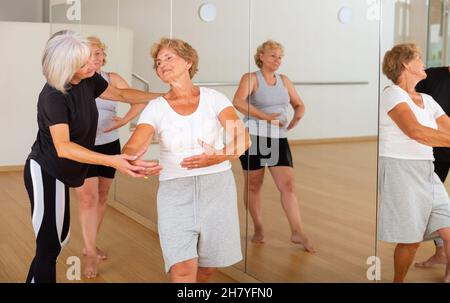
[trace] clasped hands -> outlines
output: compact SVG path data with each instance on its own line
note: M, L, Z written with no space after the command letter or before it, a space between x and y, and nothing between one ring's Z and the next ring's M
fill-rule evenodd
M158 176L162 168L158 162L152 161L142 160L142 157L145 153L147 149L146 148L133 156L125 154L113 155L113 166L119 171L130 176L137 178L142 177L147 179L149 175Z

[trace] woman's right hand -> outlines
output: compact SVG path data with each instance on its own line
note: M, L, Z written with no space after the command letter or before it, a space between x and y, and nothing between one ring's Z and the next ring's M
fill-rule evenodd
M278 127L283 127L284 125L279 119L279 117L282 115L279 113L273 113L271 114L267 114L266 120L271 124Z
M133 165L140 167L144 167L145 169L145 174L144 178L146 178L146 180L149 175L155 176L159 176L160 172L162 169L158 162L145 160L138 158L137 160L133 161L132 162Z
M132 156L124 154L117 154L119 155L115 155L109 156L110 165L109 166L113 167L119 171L130 176L135 177L144 177L148 174L146 172L147 168L143 165L134 165L129 162L137 160L137 156Z

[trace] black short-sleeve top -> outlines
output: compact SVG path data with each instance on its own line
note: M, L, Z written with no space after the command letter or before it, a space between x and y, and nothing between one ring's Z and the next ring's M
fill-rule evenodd
M427 78L418 83L416 89L418 92L425 93L432 96L436 102L440 105L447 115L450 115L450 75L449 68L446 66L442 67L435 67L426 69ZM435 161L442 162L450 162L450 148L442 147L434 147L433 150Z
M32 150L28 158L36 161L41 167L45 171L68 186L73 187L77 187L83 185L88 168L88 164L86 164L63 158L58 157L51 135L49 127L56 124L68 124L70 133L70 141L89 149L94 147L97 128L98 114L95 99L99 96L106 90L108 83L99 74L95 73L92 77L84 79L76 85L72 85L67 91L66 95L47 84L45 84L39 96L37 107L37 111L38 131L36 140L32 146Z

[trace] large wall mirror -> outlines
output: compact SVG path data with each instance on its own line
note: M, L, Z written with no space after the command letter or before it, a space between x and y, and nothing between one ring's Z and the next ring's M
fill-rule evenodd
M233 161L232 166L237 188L243 260L224 272L241 281L286 282L367 282L367 259L375 254L377 123L379 80L379 2L351 1L245 0L214 0L207 2L209 12L213 11L213 17L202 11L206 1L194 0L121 1L91 0L66 2L53 0L49 5L53 33L65 26L101 38L108 47L108 62L103 69L119 73L132 86L140 89L165 92L168 88L155 74L149 52L151 45L162 37L180 38L190 43L198 52L200 60L198 73L193 80L197 85L218 90L232 101L238 88L241 77L245 74L264 70L264 63L259 67L255 64L254 55L261 44L270 39L282 45L284 53L274 73L287 76L307 109L297 126L285 133L291 150L293 169L287 172L292 177L285 179L285 172L266 168L260 191L255 191L251 173L246 180L240 160ZM110 195L110 206L144 225L152 231L157 233L156 194L159 182L156 178L134 179L117 173ZM309 239L316 252L308 253L297 237L292 238L296 224L291 220L300 209L302 231ZM257 204L262 220L264 240L255 238L255 213L248 210ZM134 127L135 120L118 130L122 145L127 141ZM158 142L154 141L146 154L145 159L158 159ZM285 125L289 124L296 111L288 104ZM281 91L287 87L284 76L276 77ZM123 116L128 110L128 105L120 104L117 113ZM250 114L242 109L239 114L243 119ZM277 81L259 85L276 85ZM163 271L162 258L161 266L154 270Z
M383 0L382 34L383 38L381 42L381 60L387 50L391 49L394 45L402 43L415 43L421 52L423 61L427 68L444 67L444 71L449 64L449 33L448 29L450 1L440 0L420 0L414 1L400 0L396 1L390 0ZM406 282L442 282L445 269L445 264L436 264L431 257L435 255L436 247L434 241L424 241L418 248L405 279ZM394 254L397 244L377 241L377 253L381 266L381 281L390 283L394 278ZM392 84L386 77L381 76L381 89ZM436 96L436 92L428 91L422 91L431 95L439 102L445 106L441 98ZM450 187L449 178L445 178L444 185L448 193ZM405 180L404 187L411 188L407 184ZM444 164L449 161L445 158ZM397 251L397 255L402 254Z
M249 242L247 254L247 272L261 281L310 282L367 282L367 259L375 254L376 175L377 153L378 57L379 33L378 3L369 4L365 1L330 1L265 0L252 2L251 18L251 55L255 54L258 46L270 38L284 46L284 56L277 72L288 77L303 101L306 109L304 116L294 129L287 131L287 138L290 145L294 167L291 180L278 175L276 171L266 170L261 190L248 191L249 200L261 204L262 225L264 229L264 244ZM295 220L289 200L295 196L301 215L303 230L316 250L315 254L307 253L303 245L292 242L292 235L296 233L296 225L289 220ZM253 220L249 219L249 239L254 235L256 226ZM288 123L295 113L289 106ZM261 70L252 61L251 71Z

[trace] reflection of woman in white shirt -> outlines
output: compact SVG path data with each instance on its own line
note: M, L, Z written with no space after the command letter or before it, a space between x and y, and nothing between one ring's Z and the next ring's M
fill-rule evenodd
M160 79L171 86L168 93L152 101L142 113L137 128L125 146L123 151L136 152L145 149L150 143L154 134L158 136L160 144L160 164L162 168L157 200L158 212L158 230L166 268L173 282L206 282L217 267L230 266L242 259L235 184L229 160L239 157L249 146L248 134L243 124L239 119L230 101L223 95L215 90L194 86L191 80L197 70L198 59L196 51L186 42L176 39L162 39L152 47L152 56L155 62L154 67ZM222 134L224 129L232 138L231 143L225 146Z
M416 84L427 76L419 52L414 44L399 44L385 54L383 65L383 72L395 85L386 88L382 94L380 105L379 138L380 142L379 157L379 206L378 239L397 244L394 254L394 267L395 271L394 282L403 282L417 250L421 242L439 236L444 240L448 261L444 280L450 283L450 205L448 196L442 183L434 172L432 146L450 146L450 119L432 97L415 92Z

